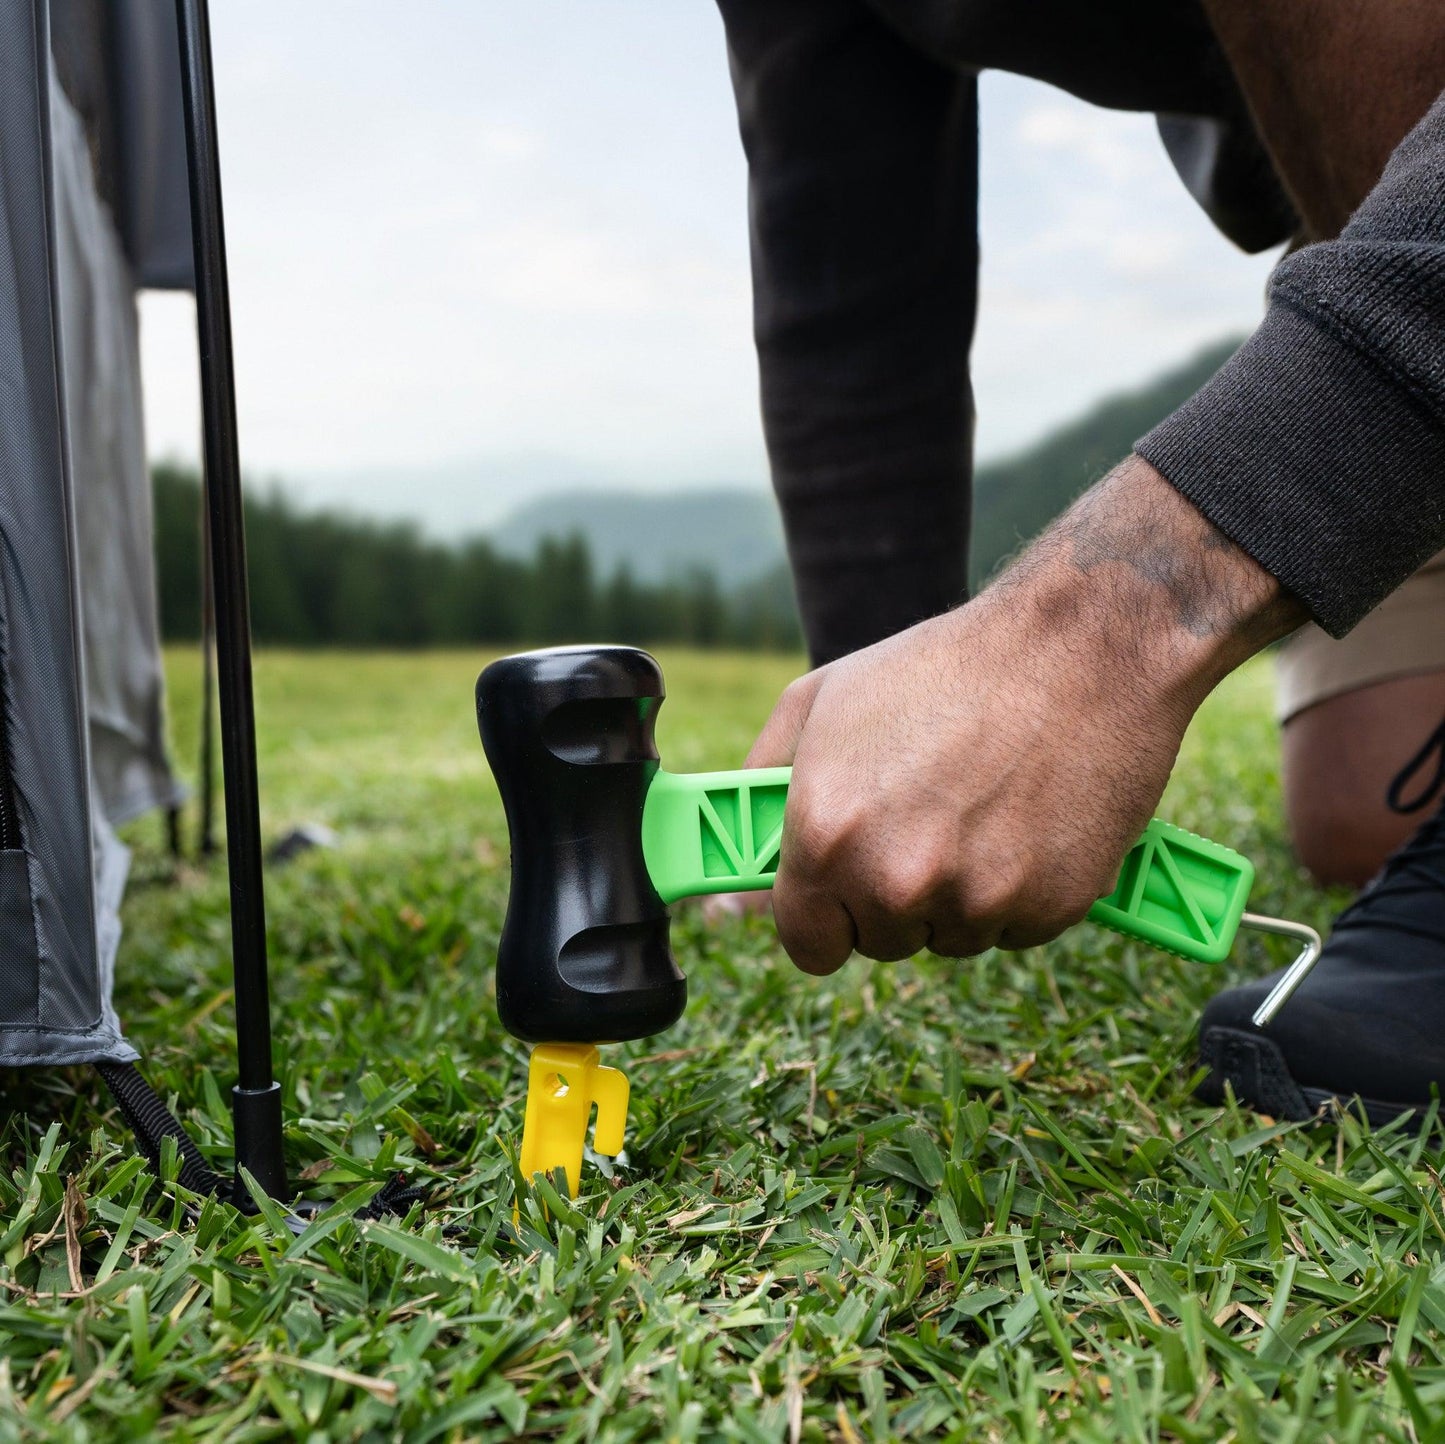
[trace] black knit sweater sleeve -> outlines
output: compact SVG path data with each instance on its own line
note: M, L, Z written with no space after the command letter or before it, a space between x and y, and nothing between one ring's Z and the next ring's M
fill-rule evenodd
M1138 442L1135 449L1224 532L1302 600L1325 631L1341 636L1424 561L1445 546L1445 101L1443 96L1397 149L1381 180L1336 240L1302 249L1275 269L1266 319L1230 362L1184 406Z

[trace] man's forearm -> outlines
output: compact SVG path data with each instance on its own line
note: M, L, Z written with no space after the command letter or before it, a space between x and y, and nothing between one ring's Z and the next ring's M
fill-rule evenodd
M1062 630L1063 635L1098 632L1108 638L1103 655L1114 655L1122 665L1144 669L1139 685L1159 684L1173 691L1177 703L1191 710L1221 678L1255 652L1307 621L1307 610L1262 567L1226 537L1144 460L1132 456L1081 497L995 584L1006 597L1035 609L1041 624Z

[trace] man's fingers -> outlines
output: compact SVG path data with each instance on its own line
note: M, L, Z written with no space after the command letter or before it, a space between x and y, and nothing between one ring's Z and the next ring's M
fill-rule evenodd
M839 970L854 950L856 931L851 916L837 899L805 884L790 886L785 878L773 894L774 918L780 942L796 966L804 972L817 976L824 976Z
M793 761L801 734L822 681L824 669L819 669L797 679L784 690L770 717L749 752L744 765L749 768L791 765Z
M775 923L781 944L803 972L822 976L838 970L852 952L855 935L852 919L840 903L806 884L789 883L785 859L779 881L771 895ZM823 668L796 679L784 691L744 762L750 768L791 765L823 678Z
M912 958L931 946L933 928L925 921L871 912L863 915L856 924L858 936L854 949L863 956L877 961L892 962Z

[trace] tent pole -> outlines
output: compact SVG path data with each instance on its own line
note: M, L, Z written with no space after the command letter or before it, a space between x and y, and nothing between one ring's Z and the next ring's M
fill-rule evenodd
M239 1080L233 1091L238 1202L249 1201L238 1172L244 1166L270 1196L286 1195L280 1090L272 1068L265 921L245 551L224 233L207 0L176 0L185 119L200 358L205 477L211 538L233 950L233 965Z
M200 789L199 853L202 858L210 858L216 851L214 824L214 780L215 613L210 531L206 481L203 473L201 480L201 504L199 524L201 559L201 684L200 753L199 761Z

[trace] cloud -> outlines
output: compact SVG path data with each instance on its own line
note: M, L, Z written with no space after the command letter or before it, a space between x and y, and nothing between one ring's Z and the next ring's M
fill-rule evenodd
M343 0L233 0L214 15L242 446L247 465L268 474L394 468L400 479L453 460L548 451L640 486L760 479L763 470L748 268L746 178L716 7L656 0L604 7L591 0L532 0L517 6L356 6ZM1267 262L1242 258L1221 241L1171 173L1150 117L1100 111L1034 83L989 73L982 83L982 298L974 365L982 455L1012 449L1118 386L1134 384L1203 342L1253 324ZM155 296L142 303L148 420L153 451L195 454L197 436L194 319L188 298ZM397 505L424 514L435 505L419 482L398 481ZM472 472L453 484L453 516Z
M979 323L974 351L974 380L979 414L978 447L984 457L1011 451L1110 392L1139 384L1204 344L1250 330L1259 318L1269 257L1244 257L1217 233L1171 169L1151 116L1101 111L1030 81L989 73L982 84L982 262Z
M486 155L505 160L531 160L540 156L544 149L544 141L536 131L517 125L492 123L476 128L474 143L477 149Z
M733 319L747 313L749 278L737 266L652 243L639 248L637 236L606 229L589 229L585 223L533 218L472 236L463 246L466 281L459 275L455 280L478 298L534 314L583 321L593 318Z
M1121 127L1114 116L1076 104L1052 101L1031 106L1018 120L1015 130L1016 141L1024 149L1077 164L1117 185L1136 180L1150 171L1150 158L1136 131L1127 122Z

